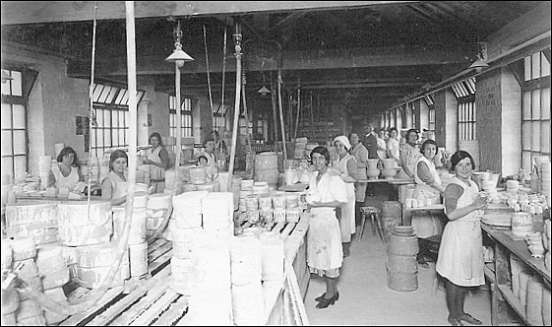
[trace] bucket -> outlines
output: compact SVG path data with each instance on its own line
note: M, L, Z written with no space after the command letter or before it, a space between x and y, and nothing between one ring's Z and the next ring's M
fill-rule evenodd
M390 270L389 267L386 267L387 273L387 284L389 288L396 291L405 292L415 291L418 287L417 272L411 273L395 272Z
M367 169L370 170L378 169L377 164L378 166L379 159L368 159L367 164Z
M390 254L404 256L409 256L416 255L419 249L418 246L418 240L415 236L407 237L399 236L392 234L389 241L388 248L388 253Z
M408 256L388 254L387 261L387 267L389 267L389 270L394 272L409 273L413 273L417 272L417 261L415 255Z
M194 167L189 169L190 175L190 181L194 184L203 184L207 182L207 173L206 168L202 167Z

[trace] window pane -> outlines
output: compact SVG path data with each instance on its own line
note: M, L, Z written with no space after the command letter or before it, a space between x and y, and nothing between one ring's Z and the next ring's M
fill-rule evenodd
M119 136L118 137L119 142L119 146L124 146L126 144L125 137L125 129L119 129L118 132Z
M97 145L98 147L102 147L104 146L103 137L103 129L98 129L97 138Z
M103 110L101 109L97 109L96 112L96 117L97 127L102 127L104 126L103 121Z
M114 98L118 90L119 89L115 87L111 87L111 89L106 99L105 98L105 102L111 104L113 102L113 98Z
M11 131L2 131L2 141L1 150L2 148L1 154L4 155L13 155L12 148L12 136Z
M97 131L95 130L91 136L90 139L90 144L93 148L96 147L96 143Z
M124 93L127 91L124 89L120 89L117 95L115 102L115 104L120 104L121 101L124 95Z
M20 156L14 158L15 172L15 178L16 180L23 179L26 177L26 173L27 169L26 164L26 156Z
M531 79L531 57L529 56L524 58L524 80L527 81Z
M106 99L110 92L112 88L111 86L105 86L102 91L98 99L98 102L105 103L106 101Z
M125 92L120 104L125 105L126 105L128 101L128 97L129 93L128 90L125 90Z
M107 127L111 127L111 110L105 110L104 113L104 125Z
M532 124L532 150L535 151L540 151L540 128L541 122L537 121L534 121Z
M522 157L522 168L526 171L530 171L531 167L531 153L529 152L523 152Z
M1 88L1 93L3 94L10 95L10 82L12 82L8 79L4 80L2 77ZM10 77L10 71L8 70L2 70L2 76Z
M127 111L123 111L124 115L124 127L129 127L130 125L129 112Z
M16 130L14 131L13 132L14 154L18 155L19 154L26 154L26 142L25 131L22 131Z
M529 91L523 93L523 119L526 120L530 120L531 118L531 92Z
M98 100L102 90L103 90L103 85L99 84L96 84L93 91L93 100L94 102L98 102Z
M550 119L550 88L546 88L541 90L541 118L544 119Z
M541 122L541 152L545 152L550 153L551 150L550 145L550 130L551 128L550 121L545 121Z
M530 150L531 148L531 122L523 122L522 125L522 149L525 150Z
M129 143L129 136L128 129L124 129L125 143L125 145L128 145Z
M11 74L12 79L11 82L11 88L12 88L11 92L13 96L22 96L22 76L21 72L16 71L12 71Z
M25 117L25 108L23 105L17 104L13 104L13 128L18 129L24 129L26 128Z
M540 112L541 108L540 103L540 89L539 89L532 91L532 119L535 120L536 120L540 119Z
M118 111L118 121L119 119L118 126L121 127L125 127L125 116L124 118L125 112L123 111Z
M104 142L105 146L110 147L112 146L111 139L111 131L110 129L106 129L104 132Z
M10 129L12 125L12 120L11 105L6 103L2 103L1 122L1 128L4 129Z
M540 73L540 52L538 52L533 54L531 59L532 69L532 79L538 78L541 76Z
M542 77L551 75L550 74L550 63L542 51L541 53L541 75Z
M2 158L1 163L1 167L3 177L5 175L11 176L13 179L13 160L10 156L9 158Z

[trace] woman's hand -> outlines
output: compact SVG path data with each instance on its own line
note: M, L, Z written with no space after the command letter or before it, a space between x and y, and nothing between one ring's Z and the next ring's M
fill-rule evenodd
M477 196L473 202L472 205L476 210L483 209L487 206L487 199L481 196L482 195L477 195Z
M143 164L153 164L154 162L148 158L144 158L143 160Z

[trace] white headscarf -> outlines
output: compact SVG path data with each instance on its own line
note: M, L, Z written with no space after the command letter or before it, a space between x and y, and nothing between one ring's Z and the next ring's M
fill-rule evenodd
M343 135L342 135L340 136L339 136L334 139L334 143L337 142L338 142L342 143L345 147L348 152L351 148L351 145L347 137Z

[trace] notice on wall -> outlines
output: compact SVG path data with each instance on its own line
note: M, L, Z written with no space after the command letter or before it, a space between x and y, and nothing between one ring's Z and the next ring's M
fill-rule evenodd
M85 116L76 116L76 135L88 135L89 133L89 118Z

